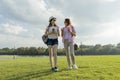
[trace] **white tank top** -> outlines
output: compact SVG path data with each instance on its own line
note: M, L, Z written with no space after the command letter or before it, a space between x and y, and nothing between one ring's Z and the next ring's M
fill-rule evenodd
M48 32L52 32L53 30L57 32L59 29L59 27L53 26L49 27L48 28ZM58 38L58 34L51 34L49 35L48 36L49 39L54 39Z
M65 31L64 35L65 33L64 39L68 39L69 35L68 28L67 27L63 29L66 29L63 31Z

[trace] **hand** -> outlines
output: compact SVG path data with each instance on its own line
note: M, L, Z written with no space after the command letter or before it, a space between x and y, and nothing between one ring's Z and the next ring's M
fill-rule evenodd
M63 31L63 28L61 28L61 31Z
M49 35L45 34L43 35L47 36Z
M48 35L52 34L52 32L50 32L46 35Z
M72 33L73 32L69 29L71 28L68 28L68 32Z

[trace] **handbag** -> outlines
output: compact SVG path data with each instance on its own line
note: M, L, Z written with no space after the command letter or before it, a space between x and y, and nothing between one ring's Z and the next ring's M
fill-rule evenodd
M42 37L43 42L47 45L48 40L48 36L44 35Z
M78 50L78 46L75 42L74 46L74 50Z

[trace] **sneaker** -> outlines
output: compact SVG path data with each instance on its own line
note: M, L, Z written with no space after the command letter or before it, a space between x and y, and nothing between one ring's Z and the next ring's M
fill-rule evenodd
M57 66L56 68L55 66L54 71L57 72L58 70Z
M71 70L73 68L69 66L68 69L69 70Z
M77 65L75 63L73 66L74 69L78 69Z
M54 71L54 68L50 69L53 71Z

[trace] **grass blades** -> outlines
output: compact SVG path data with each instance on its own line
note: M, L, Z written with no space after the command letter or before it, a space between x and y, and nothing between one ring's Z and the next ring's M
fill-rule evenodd
M73 70L67 70L67 63L66 58L65 56L59 57L58 58L58 65L59 71L57 72L52 72L50 66L49 62L49 58L47 57L24 57L16 56L16 60L15 58L14 60L12 56L0 56L0 80L120 80L120 56L77 56L76 58L76 62L78 66L79 69L77 70L71 69Z

